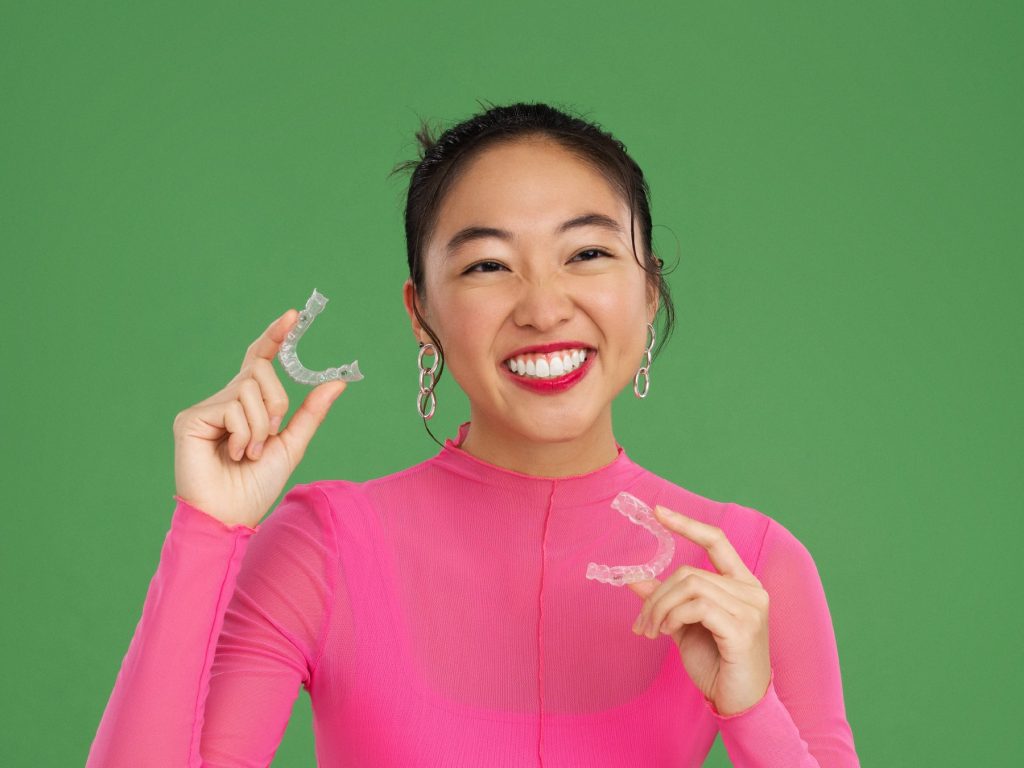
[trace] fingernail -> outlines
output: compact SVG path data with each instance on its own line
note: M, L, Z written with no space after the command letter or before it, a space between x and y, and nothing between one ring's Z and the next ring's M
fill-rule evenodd
M277 434L280 425L282 420L282 416L276 416L271 419L270 424L270 432L273 434Z
M258 459L260 456L263 448L264 442L259 442L254 445L252 450L252 454L254 458Z

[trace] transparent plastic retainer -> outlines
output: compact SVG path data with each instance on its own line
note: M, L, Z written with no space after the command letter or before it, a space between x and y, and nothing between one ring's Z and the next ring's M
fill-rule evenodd
M675 541L670 532L657 519L650 507L634 496L626 492L620 492L610 505L632 522L642 526L653 534L658 540L658 548L654 557L645 564L610 566L592 562L587 565L586 578L617 586L654 578L667 567L673 556L675 549Z
M321 371L313 371L302 365L297 356L296 348L299 341L317 316L322 312L329 300L315 289L299 315L298 322L289 332L279 350L278 358L290 378L299 383L313 386L333 380L356 381L364 378L358 367L358 361Z

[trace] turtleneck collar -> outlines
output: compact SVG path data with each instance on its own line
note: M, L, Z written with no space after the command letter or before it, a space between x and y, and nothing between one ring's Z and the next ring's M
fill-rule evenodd
M465 422L459 427L456 439L447 438L442 449L431 462L450 472L490 485L513 491L518 490L534 490L555 484L561 498L572 498L581 503L610 500L645 471L632 462L621 445L616 442L617 456L612 462L586 473L561 477L529 475L490 463L471 455L460 447L468 434L470 422Z

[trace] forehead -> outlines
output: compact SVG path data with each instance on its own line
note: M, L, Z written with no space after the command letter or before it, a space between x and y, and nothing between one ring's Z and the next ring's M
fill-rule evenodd
M584 212L599 212L618 220L628 230L628 208L621 196L595 167L552 140L545 138L527 138L498 144L487 148L470 161L448 191L439 211L435 229L435 241L466 225L494 226L524 234L552 232L556 225Z

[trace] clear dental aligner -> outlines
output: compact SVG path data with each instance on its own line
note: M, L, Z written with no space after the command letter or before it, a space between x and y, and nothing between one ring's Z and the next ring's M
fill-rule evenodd
M675 542L670 532L658 520L651 509L639 499L626 492L620 492L611 505L631 521L646 528L658 539L658 549L654 557L645 564L612 566L604 565L592 562L587 565L586 578L618 586L653 578L662 572L671 560L675 549Z
M300 313L297 324L290 330L279 350L278 359L290 377L299 384L316 385L332 380L357 381L364 378L359 370L357 359L349 364L320 371L314 371L307 368L298 360L296 349L298 342L317 316L325 307L328 299L315 289Z

